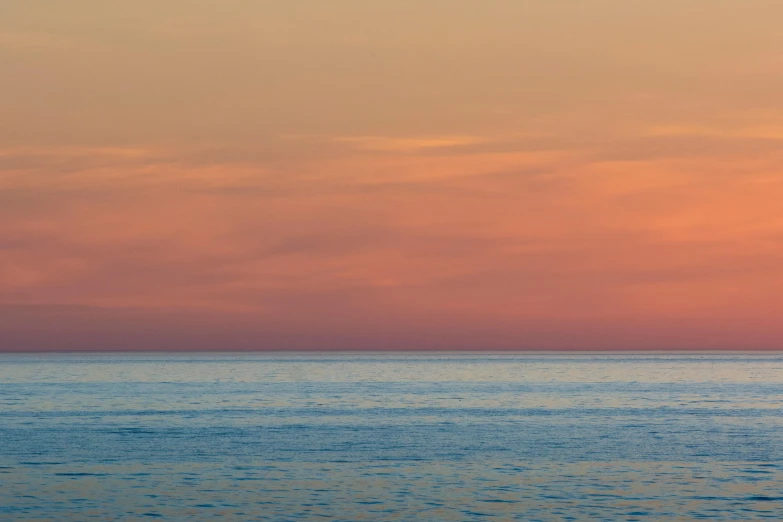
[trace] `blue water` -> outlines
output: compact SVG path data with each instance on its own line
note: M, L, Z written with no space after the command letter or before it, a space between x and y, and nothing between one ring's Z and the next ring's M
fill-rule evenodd
M783 355L755 354L563 355L559 354L448 354L0 355L0 520L302 520L763 520L783 520Z

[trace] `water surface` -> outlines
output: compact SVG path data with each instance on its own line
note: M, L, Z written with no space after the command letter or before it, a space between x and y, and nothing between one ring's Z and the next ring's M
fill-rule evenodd
M783 356L779 354L276 354L0 355L0 520L114 520L171 519L282 520L311 519L358 520L746 520L783 520Z

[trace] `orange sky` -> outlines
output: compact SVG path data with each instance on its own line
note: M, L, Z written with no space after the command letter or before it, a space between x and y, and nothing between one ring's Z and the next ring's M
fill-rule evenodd
M0 350L53 349L630 349L663 348L767 349L783 347L783 1L777 0L582 0L578 2L526 0L222 0L51 1L7 0L0 5Z

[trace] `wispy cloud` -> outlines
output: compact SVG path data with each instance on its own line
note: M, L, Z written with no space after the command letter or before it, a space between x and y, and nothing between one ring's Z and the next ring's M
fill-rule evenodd
M346 144L358 150L389 152L415 152L424 149L445 149L486 142L487 138L475 136L451 136L411 138L403 137L360 136L335 137L334 142Z
M660 125L650 128L647 134L654 137L683 136L692 136L735 139L752 139L783 140L783 125L749 125L738 122L716 125L694 124Z

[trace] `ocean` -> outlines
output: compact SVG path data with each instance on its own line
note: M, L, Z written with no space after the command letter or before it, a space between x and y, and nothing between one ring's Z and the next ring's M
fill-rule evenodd
M744 353L557 353L473 353L0 354L0 520L357 520L628 520L783 520L783 354Z

